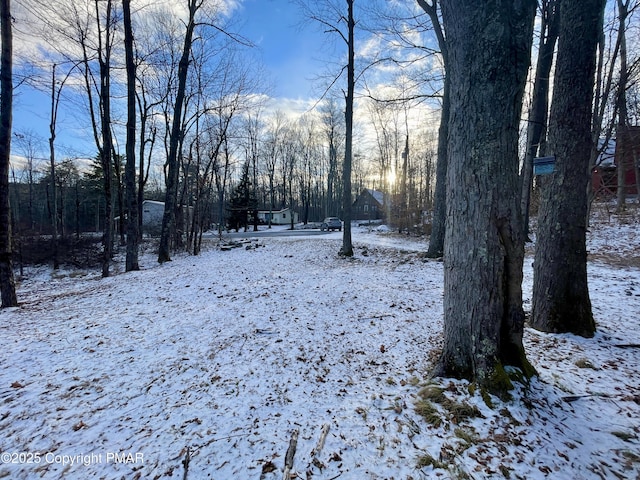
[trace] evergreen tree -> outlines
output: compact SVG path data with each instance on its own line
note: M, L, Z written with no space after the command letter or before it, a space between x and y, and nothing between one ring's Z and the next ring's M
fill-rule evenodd
M228 227L237 231L242 227L246 230L249 224L249 214L254 212L257 208L257 202L251 180L249 169L249 162L245 162L243 166L242 175L239 183L234 190L228 208Z

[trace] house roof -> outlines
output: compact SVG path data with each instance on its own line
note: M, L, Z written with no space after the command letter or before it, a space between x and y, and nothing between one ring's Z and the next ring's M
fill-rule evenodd
M157 201L151 200L145 200L144 199L143 204L152 204L157 205L164 206L164 202Z
M275 214L282 213L290 211L290 208L283 208L285 209L275 210L259 210L258 213L268 213Z
M381 205L385 204L384 203L384 194L381 192L376 190L370 189L364 189Z

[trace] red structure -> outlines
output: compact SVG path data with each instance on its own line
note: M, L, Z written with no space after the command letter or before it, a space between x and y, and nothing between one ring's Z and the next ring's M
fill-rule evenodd
M618 185L618 168L624 168L624 186L627 195L637 195L638 191L638 185L636 176L640 165L640 126L632 126L628 127L618 127L617 136L615 143L615 153L612 159L604 157L600 163L592 170L592 186L596 196L609 197L617 195Z

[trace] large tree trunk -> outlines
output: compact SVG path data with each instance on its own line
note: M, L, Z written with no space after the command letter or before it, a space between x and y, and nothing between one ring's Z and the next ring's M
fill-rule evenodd
M126 59L127 85L127 121L125 178L127 217L126 231L127 235L126 260L125 271L139 270L138 253L139 228L138 223L138 202L136 190L136 158L135 154L136 132L136 67L134 59L133 36L131 21L130 0L123 0L124 39Z
M17 306L17 300L13 270L12 258L11 225L9 195L9 172L12 122L12 101L13 97L12 72L12 20L10 10L10 0L0 0L0 32L2 45L0 59L0 288L2 307L8 307Z
M527 377L535 373L526 359L522 343L524 316L521 287L524 246L519 202L518 133L525 82L529 65L536 2L532 0L515 2L503 0L486 3L472 0L452 0L441 4L449 56L448 73L451 83L451 107L447 185L447 217L444 249L444 348L436 373L471 379L492 392L504 394L511 384L503 369L506 364L520 368Z
M548 153L556 157L555 172L543 183L538 224L538 240L535 257L531 323L534 328L549 332L570 332L584 336L592 336L595 330L587 282L586 217L588 207L587 190L589 179L589 161L592 144L591 129L593 86L595 69L595 56L600 22L605 0L562 0L560 8L560 29L558 55L549 125Z

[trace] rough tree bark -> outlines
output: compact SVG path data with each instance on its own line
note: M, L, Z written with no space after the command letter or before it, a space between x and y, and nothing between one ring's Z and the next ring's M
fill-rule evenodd
M0 288L2 307L8 307L17 306L17 300L12 261L12 248L11 225L9 195L9 172L11 141L13 88L12 81L12 19L10 10L10 0L0 0L0 36L2 44L0 58Z
M534 375L533 369L526 359L522 343L524 320L521 285L524 248L519 200L518 133L524 88L529 64L536 4L535 0L477 2L473 0L451 0L442 4L443 24L447 37L449 61L447 74L451 82L451 108L447 184L447 215L444 251L444 347L435 374L471 379L491 392L504 395L512 385L504 370L507 365L521 369L525 376Z
M138 207L138 202L136 190L136 67L134 59L133 34L131 19L130 0L122 0L123 10L124 36L126 63L127 87L127 115L126 138L126 154L125 177L127 220L126 229L127 239L125 271L139 270L138 251L139 240Z
M587 281L586 218L588 207L587 189L589 181L589 160L592 147L591 124L596 47L605 0L562 0L560 7L560 25L558 55L549 125L547 153L556 157L555 171L541 187L541 201L538 223L538 240L535 254L531 325L537 329L548 332L569 332L589 337L595 332Z

